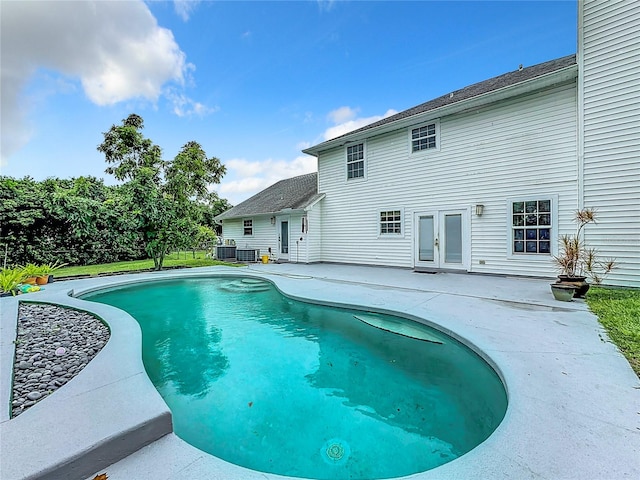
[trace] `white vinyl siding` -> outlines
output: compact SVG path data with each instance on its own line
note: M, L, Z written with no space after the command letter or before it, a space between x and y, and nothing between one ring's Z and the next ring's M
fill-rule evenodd
M597 209L598 224L585 226L585 239L589 245L596 248L602 257L615 257L620 265L605 280L606 284L640 286L640 114L640 19L640 2L633 0L611 0L601 1L585 0L580 6L583 15L581 45L582 52L583 124L584 149L583 156L583 180L584 206Z
M307 254L304 260L307 263L322 262L322 208L324 201L320 201L307 211L307 230L305 239L306 241L306 250Z
M252 236L245 236L244 233L244 219L224 219L222 227L222 236L223 240L234 240L237 248L260 249L260 255L267 254L270 246L275 253L277 250L276 226L271 224L269 216L260 216L252 218Z
M525 258L509 258L510 247L505 226L507 217L506 198L519 196L544 198L558 194L559 223L566 228L558 233L568 233L572 230L571 217L577 206L576 165L576 84L570 84L475 109L471 112L440 118L440 150L429 153L428 163L420 154L412 154L407 146L407 128L367 139L367 181L346 185L343 180L344 147L322 152L319 157L319 191L326 194L323 205L322 261L413 267L413 212L468 208L478 203L486 205L483 216L471 215L472 254L469 269L478 272L551 276L556 273L549 257L536 255ZM395 236L379 235L379 222L371 222L372 212L387 210L389 205L403 205L403 239L399 241Z

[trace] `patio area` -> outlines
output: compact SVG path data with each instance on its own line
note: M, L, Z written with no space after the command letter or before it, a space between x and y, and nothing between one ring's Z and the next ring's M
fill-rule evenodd
M147 377L141 359L141 336L137 323L127 314L107 305L91 303L68 296L71 290L77 295L103 286L188 276L248 275L268 279L289 297L334 305L360 306L383 312L396 312L433 325L469 345L496 369L508 390L509 406L503 422L485 442L464 456L435 469L405 478L420 479L603 479L640 478L640 381L582 300L555 302L549 288L550 280L445 273L427 274L404 269L326 264L253 264L243 268L215 267L56 282L46 286L45 291L0 300L0 478L10 480L38 478L93 479L97 473L107 473L109 480L154 479L282 479L286 477L248 470L213 457L185 443L171 432L170 411ZM11 421L9 412L18 300L53 303L91 311L110 324L112 338L87 367L64 387Z

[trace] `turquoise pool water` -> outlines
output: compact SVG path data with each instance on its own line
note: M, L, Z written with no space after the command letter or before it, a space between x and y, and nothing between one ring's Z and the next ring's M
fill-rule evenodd
M82 298L113 305L130 313L140 323L143 334L143 359L148 375L172 411L175 433L191 444L226 461L260 471L314 479L364 479L397 477L427 470L450 461L474 448L491 434L503 418L507 405L505 390L496 373L471 350L442 333L429 329L429 336L444 343L438 344L393 334L357 320L362 311L321 306L287 299L268 283L259 280L235 278L210 278L155 282L94 293ZM375 315L396 322L409 322L397 317Z

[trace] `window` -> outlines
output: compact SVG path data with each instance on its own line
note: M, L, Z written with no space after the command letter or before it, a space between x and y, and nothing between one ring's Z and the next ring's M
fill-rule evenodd
M511 207L512 218L511 222L512 234L512 252L515 254L551 254L552 209L552 202L549 198L544 200L537 200L515 201L511 202Z
M411 140L411 149L412 153L419 152L423 150L438 149L438 140L439 126L438 121L430 124L425 125L412 129L410 134Z
M347 179L362 178L364 177L364 145L365 144L361 143L356 145L350 146L347 147Z
M243 234L246 236L252 236L253 234L253 228L252 221L253 220L249 219L243 221Z
M380 212L380 234L402 234L402 215L400 210L393 210L391 211L384 211Z

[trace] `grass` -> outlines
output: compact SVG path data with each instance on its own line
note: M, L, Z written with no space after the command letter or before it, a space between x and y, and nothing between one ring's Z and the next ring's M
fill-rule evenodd
M95 275L119 272L145 270L153 269L154 265L152 259L126 261L94 265L65 267L55 271L54 277L68 277L90 275ZM210 258L206 258L204 250L195 253L195 259L192 252L177 252L166 256L162 267L197 267L221 265L232 266L237 266L240 264L233 264L216 260Z
M640 378L640 290L624 289L610 289L598 287L592 287L586 297L587 303L593 313L599 317L600 322L604 327L612 341L616 344L628 361L635 372Z

